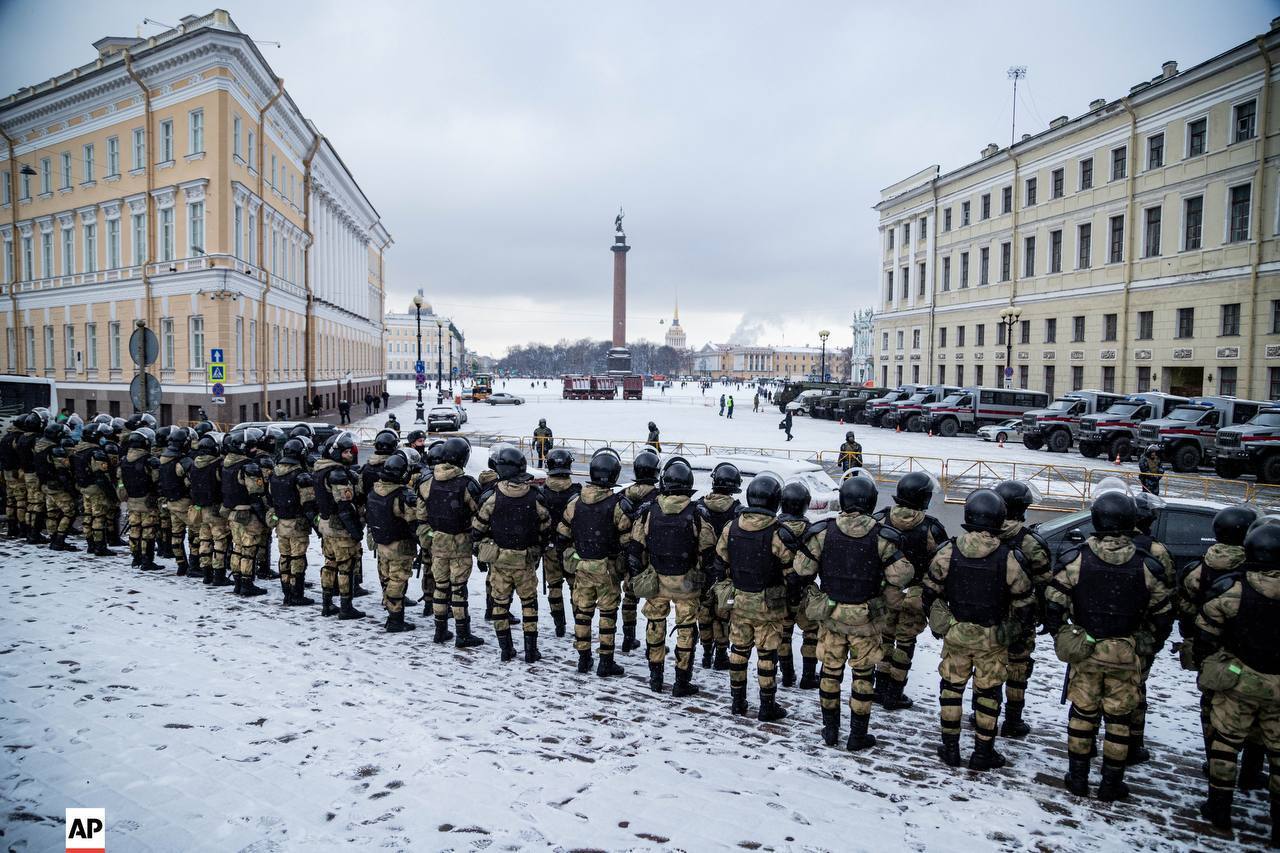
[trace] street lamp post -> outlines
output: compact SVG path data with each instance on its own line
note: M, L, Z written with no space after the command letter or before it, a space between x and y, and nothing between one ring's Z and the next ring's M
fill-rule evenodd
M453 377L455 370L452 348L453 332L453 328L450 323L450 336L448 340L449 344L449 360L450 372L449 376L450 380L450 396L452 399L453 393Z
M413 302L415 307L417 342L417 363L422 363L421 307L423 302L422 294L414 295ZM416 405L415 424L425 424L425 416L422 392L422 383L417 381L417 372L415 363L415 381L417 396Z
M829 330L823 329L818 332L821 342L821 350L820 373L819 381L823 382L827 382L827 373L825 369L825 348L826 342L830 334Z
M1008 306L1000 310L999 315L1006 331L1005 388L1013 388L1012 347L1013 331L1022 313L1022 308L1014 306Z
M443 326L438 318L436 322L437 328L437 382L438 400L439 398L439 392L443 390L442 373L443 366L442 363L442 332Z

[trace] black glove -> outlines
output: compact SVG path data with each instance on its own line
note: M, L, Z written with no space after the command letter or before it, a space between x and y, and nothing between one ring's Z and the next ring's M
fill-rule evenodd
M477 561L477 567L481 573L486 573L489 571L490 565L488 562Z
M1044 633L1054 637L1061 630L1064 624L1066 614L1061 605L1053 602L1047 602L1046 607L1044 623Z
M633 577L644 570L643 562L638 554L632 551L628 551L627 556L627 577Z
M937 598L937 593L927 586L923 586L921 600L923 611L926 616L929 614L933 603Z

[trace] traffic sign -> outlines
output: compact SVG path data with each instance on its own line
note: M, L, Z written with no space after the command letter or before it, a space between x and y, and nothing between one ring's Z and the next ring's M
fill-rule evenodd
M149 366L156 361L159 351L159 344L157 336L149 327L138 327L131 335L129 342L129 353L134 364L144 367Z
M213 363L221 363L225 361L224 354L224 349L220 348L212 348L209 361Z
M419 360L415 362L414 371L418 374L424 374L426 369L425 366L425 361Z
M224 382L226 378L226 367L224 363L211 363L207 364L208 381L212 383Z
M415 382L417 386L422 386L426 384L426 377L425 373L420 371L415 374Z
M137 374L130 384L130 398L136 411L153 413L159 408L162 391L162 387L159 381L149 373ZM146 394L144 400L144 382Z
M1004 374L1006 378L1012 378L1014 373L1013 367L1006 367L1004 370Z
M211 398L211 403L217 405L222 405L226 403L225 397L219 396L215 396Z
M213 397L224 397L224 385L219 382L215 382L212 386L211 392Z

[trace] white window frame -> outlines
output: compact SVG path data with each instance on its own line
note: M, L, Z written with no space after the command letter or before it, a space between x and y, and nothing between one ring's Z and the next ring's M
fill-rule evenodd
M61 257L62 267L61 274L65 276L74 274L76 272L75 267L75 252L74 231L73 227L66 227L61 229Z
M75 369L75 326L69 323L64 325L64 368L70 372Z
M1148 134L1145 141L1144 151L1146 156L1146 160L1145 171L1162 168L1167 164L1168 157L1167 134L1163 131ZM1161 163L1157 166L1151 165L1151 143L1157 138L1161 139Z
M255 149L256 135L253 130L248 130L247 135L246 158L249 170L256 170Z
M25 326L25 333L26 366L29 372L34 372L36 368L36 348L35 331L33 326Z
M144 169L147 161L145 128L134 128L132 131L132 170L137 170Z
M52 193L52 161L50 157L41 158L40 166L41 195Z
M1163 204L1144 206L1142 223L1143 229L1143 259L1156 258L1161 256L1163 247L1163 230L1164 226L1163 213ZM1152 254L1150 244L1149 224L1148 217L1151 210L1160 210L1159 234L1157 238L1160 243L1159 251Z
M204 325L204 319L202 315L190 315L189 320L189 353L190 369L195 370L201 370L205 368L204 354L205 350L204 342L205 338Z
M1128 144L1116 146L1109 149L1109 156L1108 160L1109 176L1108 183L1122 180L1126 180L1128 176ZM1115 168L1116 158L1114 157L1115 153L1124 150L1124 162L1125 174L1118 177L1115 174Z
M238 371L243 379L245 375L245 360L243 356L244 350L244 322L242 317L236 315L234 327L235 328L234 339L234 359L232 367Z
M1258 122L1259 116L1258 97L1256 93L1250 96L1241 98L1231 104L1230 121L1228 139L1228 146L1250 142L1259 138L1259 129ZM1240 140L1236 139L1237 112L1241 106L1253 101L1254 107L1253 131L1251 136Z
M146 212L131 214L131 243L133 256L131 260L133 266L142 266L146 261Z
M1188 117L1184 124L1184 132L1183 159L1190 159L1193 157L1201 157L1205 156L1210 152L1209 139L1209 117L1208 112L1194 116ZM1192 124L1201 120L1205 121L1205 138L1204 151L1199 154L1192 155L1190 152L1191 132L1190 131Z
M71 155L69 151L65 151L60 154L61 160L61 182L60 189L67 190L71 189L73 184L73 167Z
M84 273L97 273L97 233L96 222L83 223L82 229L83 249L84 254L83 261Z
M16 356L17 347L16 338L16 331L11 325L6 331L6 348L7 368L10 373L17 373Z
M242 121L238 114L233 114L232 123L232 139L233 143L232 148L233 157L243 162L241 137Z
M160 260L167 262L175 259L175 226L174 209L170 207L160 208L160 233L161 243Z
M108 327L109 370L118 371L121 369L121 323L118 321L110 321Z
M85 366L87 370L97 370L98 366L97 347L97 324L94 322L87 322L85 328Z
M188 112L188 156L205 153L204 142L204 110L200 108Z
M11 174L6 168L0 176L3 179L0 182L0 204L7 206L11 204L12 198Z
M1252 179L1227 185L1225 189L1224 206L1224 216L1223 245L1241 245L1253 241L1253 194L1254 188ZM1247 185L1250 189L1248 233L1244 240L1231 241L1231 196L1233 190ZM1203 240L1203 227L1202 229L1202 242Z
M119 148L119 141L118 136L112 136L107 139L107 173L106 177L117 177L120 173Z
M257 215L252 209L250 209L248 221L248 231L247 235L248 241L248 263L254 266L258 265L255 236Z
M236 258L242 259L244 246L244 206L238 202L234 207L233 220L233 253Z
M173 119L166 119L159 122L160 149L159 154L161 158L157 163L171 163L174 159Z
M48 231L42 231L41 240L42 278L51 278L55 276L54 258L53 233L51 229Z
M1205 247L1205 208L1204 203L1205 195L1202 190L1198 190L1179 197L1180 207L1179 234L1179 251L1203 251ZM1196 248L1189 248L1187 244L1187 202L1198 198L1201 202L1200 219L1200 246Z
M206 254L204 238L205 234L205 206L203 201L190 202L187 206L188 220L187 224L188 244L188 258Z
M44 369L50 371L55 368L54 343L54 333L52 324L47 324L43 326L44 348Z
M106 220L107 232L106 248L107 252L106 269L118 269L121 265L121 244L120 221L119 217Z
M161 369L173 371L175 368L175 352L176 348L173 317L166 317L160 319Z
M92 142L83 146L83 160L82 165L84 176L82 183L84 185L96 183L95 146Z

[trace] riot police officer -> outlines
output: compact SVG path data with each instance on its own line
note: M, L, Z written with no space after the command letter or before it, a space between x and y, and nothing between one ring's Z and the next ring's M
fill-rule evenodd
M698 499L695 504L701 514L712 525L713 534L718 542L725 528L742 508L735 495L741 492L742 477L738 468L731 463L724 462L715 466L711 473L711 493ZM730 670L728 627L727 621L717 618L711 588L714 581L708 573L708 581L700 599L697 620L703 651L702 668L713 667L717 670Z
M223 516L226 520L230 536L228 566L235 582L232 592L238 595L253 596L265 594L266 590L253 583L256 552L262 532L255 520L253 509L256 497L250 494L247 482L241 475L243 469L250 464L256 465L252 457L263 434L259 428L248 428L231 432L224 441L227 453L222 462L221 479Z
M977 489L966 498L963 526L966 532L942 545L934 556L924 583L922 602L934 635L943 640L942 660L939 666L942 745L938 753L946 765L954 767L961 765L959 742L963 696L969 679L973 679L975 698L975 743L968 767L974 771L1004 767L1005 759L994 748L1003 684L1007 676L1009 645L1034 630L1034 595L1021 552L998 539L1007 517L1004 500L991 489Z
M476 480L466 475L464 468L470 456L470 444L463 438L454 436L445 440L439 451L440 462L433 468L432 476L420 486L419 518L428 524L431 532L431 562L434 579L433 611L437 638L446 633L451 608L456 630L455 647L468 649L485 643L471 632L468 604L468 583L472 568L472 521L477 510L480 487Z
M418 557L421 574L421 585L424 617L433 617L437 592L432 565L432 530L423 513L427 484L432 479L435 466L441 463L440 452L445 442L437 440L424 450L421 474L410 483L418 498L416 533L418 540ZM447 630L447 618L444 625L437 624L436 632L433 636L433 642L440 643L453 639L453 634ZM448 602L448 590L443 590L441 606L447 614Z
M635 455L632 465L634 482L622 491L631 508L633 524L656 498L660 459L656 451L647 447ZM631 579L628 575L623 582L623 599L621 607L623 630L622 652L627 653L641 646L636 637L637 611L639 599L632 590Z
M416 451L405 447L389 455L379 466L379 480L368 495L366 512L369 532L376 545L380 579L383 587L383 603L388 615L384 628L386 632L395 633L414 630L416 625L405 620L404 610L406 590L416 549L413 525L416 519L416 495L407 486L411 470L418 462Z
M817 674L817 654L818 624L807 617L800 606L800 589L793 584L788 587L786 611L779 648L779 666L782 676L782 686L791 687L796 685L792 641L795 625L801 627L801 649L802 671L799 687L803 689L816 689L820 686ZM803 539L809 525L806 514L811 502L811 493L803 482L797 480L785 484L781 493L779 523L793 534L793 551L805 550Z
M48 540L42 534L44 527L44 503L35 466L34 449L47 421L47 417L43 417L34 410L21 418L25 425L24 432L16 439L15 444L22 481L23 498L26 508L24 523L27 534L27 543L35 545L48 544Z
M314 604L314 600L305 596L305 577L311 529L316 522L318 511L313 475L306 470L306 446L302 438L289 438L283 445L280 461L274 466L268 479L268 492L275 521L274 528L278 540L280 580L284 606L304 606Z
M845 440L839 448L839 463L841 471L847 471L861 468L863 464L863 448L855 439L855 434L853 430L848 430L845 435Z
M17 441L24 432L25 414L20 414L11 421L0 441L0 469L3 473L5 488L5 511L8 538L15 539L25 535L24 522L26 512L25 483L23 482L18 460Z
M170 429L168 441L160 456L158 479L159 492L165 503L165 508L170 518L170 550L177 564L176 574L182 576L195 573L191 568L191 561L186 544L188 527L187 522L192 505L188 472L194 463L189 453L189 435L193 435L184 426Z
M358 501L360 482L358 475L352 470L357 458L358 449L355 436L348 432L334 434L326 444L327 466L316 465L317 504L321 515L321 535L328 548L325 565L322 569L322 616L336 615L342 620L362 618L366 614L353 606L363 552L364 521ZM332 605L335 593L339 599L339 607Z
M570 501L581 492L581 484L573 483L570 477L574 460L572 452L566 448L555 448L546 454L547 476L545 485L539 488L539 499L550 515L552 532L557 528ZM563 637L566 632L566 622L563 589L566 579L561 545L551 536L542 557L543 579L556 636Z
M155 542L157 555L166 559L175 559L171 546L171 518L163 490L157 493ZM151 452L158 465L164 452L167 448L172 434L176 428L171 426L161 426L155 430L155 437Z
M1087 797L1089 768L1100 718L1105 720L1102 779L1096 795L1106 801L1126 799L1129 791L1123 780L1127 758L1130 717L1141 698L1141 660L1167 635L1172 619L1170 595L1162 580L1163 568L1155 559L1135 547L1130 537L1137 517L1133 498L1122 491L1108 491L1095 498L1091 510L1094 533L1084 544L1063 554L1046 594L1046 631L1055 636L1056 655L1070 665L1067 695L1071 703L1068 725L1069 770L1064 780L1070 793Z
M82 531L86 539L86 552L92 556L115 556L115 552L109 551L106 545L109 516L112 506L105 497L103 480L108 472L107 457L101 446L102 435L110 435L110 428L98 422L91 422L83 428L80 442L72 449L71 462L73 478L82 502ZM106 486L114 493L114 486L108 482Z
M228 533L226 521L222 514L222 457L219 443L212 435L206 434L197 442L193 463L187 471L187 476L193 508L191 518L199 543L199 559L204 585L226 586L229 582L226 576Z
M1151 530L1165 504L1159 496L1143 491L1134 496L1136 512L1135 530L1131 538L1136 547L1156 558L1164 569L1163 584L1176 598L1177 578L1172 555L1164 544L1155 539ZM1145 746L1145 727L1148 704L1146 686L1155 657L1161 647L1157 647L1142 658L1141 693L1138 705L1131 716L1129 746L1127 765L1132 766L1147 761L1151 755ZM1162 648L1164 638L1159 641Z
M592 665L591 626L595 613L599 611L599 661L596 675L603 677L623 675L623 669L615 661L615 639L617 614L621 596L622 549L632 525L630 505L624 494L613 491L621 472L621 463L617 453L610 448L602 448L593 455L589 465L589 480L565 509L557 530L566 568L573 578L571 592L575 621L575 648L578 653L578 673L588 673Z
M66 543L66 537L75 514L74 486L70 479L70 471L63 442L70 442L70 431L63 423L50 422L34 449L34 458L38 476L41 482L50 550L67 551L79 551L78 547Z
M120 464L120 473L127 499L130 526L129 539L133 569L156 570L161 567L154 562L158 496L158 461L150 455L155 433L149 426L137 426L125 440L125 458Z
M376 435L374 441L374 453L365 460L360 468L361 488L362 494L367 498L380 478L380 467L391 455L395 453L399 443L398 435L393 431L388 429L382 429Z

